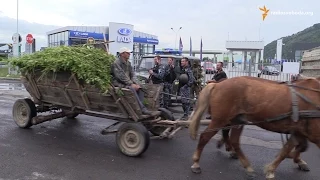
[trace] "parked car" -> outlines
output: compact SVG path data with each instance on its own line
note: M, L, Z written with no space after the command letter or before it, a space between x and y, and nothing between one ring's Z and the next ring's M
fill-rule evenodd
M271 75L279 75L280 74L279 69L278 71L275 67L271 66L265 66L261 71L262 74Z

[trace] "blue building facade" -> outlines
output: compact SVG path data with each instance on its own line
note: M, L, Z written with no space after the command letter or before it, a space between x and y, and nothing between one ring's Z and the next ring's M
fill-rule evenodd
M104 42L104 40L111 41L115 38L109 39L110 34L109 29L112 29L107 26L67 26L47 32L48 43L48 47L67 46L86 44L89 39L94 39L95 42ZM133 36L132 42L128 44L133 51L132 61L133 65L138 64L138 60L145 54L153 54L155 51L155 46L159 44L159 41L157 36L137 31L132 30ZM115 44L119 43L118 47L122 42L115 42Z

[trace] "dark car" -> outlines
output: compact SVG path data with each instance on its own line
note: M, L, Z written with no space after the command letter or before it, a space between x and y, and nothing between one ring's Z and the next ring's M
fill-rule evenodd
M280 74L279 69L278 71L275 67L271 66L265 66L261 71L262 74L269 75L279 75Z

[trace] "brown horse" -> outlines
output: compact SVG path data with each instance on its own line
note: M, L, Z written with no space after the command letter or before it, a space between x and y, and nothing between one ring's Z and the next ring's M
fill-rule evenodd
M241 135L243 128L237 130L233 130L236 132L231 133L231 137L229 137L229 134L232 129L235 129L231 127L233 126L228 125L226 129L222 129L222 135L221 139L217 142L217 148L219 148L220 149L224 144L225 146L226 151L230 152L230 157L234 159L237 159L238 157L232 144L240 144L239 140L241 139L237 136ZM305 138L303 139L300 138L301 142L296 146L293 152L291 152L287 158L292 158L294 162L298 165L299 169L303 171L310 171L310 169L305 161L301 160L300 153L304 152L307 150L308 146L307 140ZM294 77L295 78L290 81L295 82L296 82L302 79L315 79L312 77L307 77L300 74L298 74L298 75ZM320 81L320 77L316 78L316 79ZM275 81L273 82L278 84L280 83ZM266 79L260 79L263 81ZM279 82L281 83L286 83L284 82ZM233 142L230 141L232 140Z
M320 104L320 84L318 80L314 79L308 79L295 82L294 90L292 90L285 84L279 84L272 81L251 77L236 77L224 81L218 84L209 84L201 92L197 103L196 110L193 114L189 128L192 139L196 139L201 117L205 110L209 107L212 120L206 130L201 134L197 149L193 156L194 163L191 168L193 172L200 173L201 171L199 163L200 157L204 147L211 138L217 133L218 129L230 124L236 124L240 120L248 124L253 123L258 123L256 125L267 130L280 133L292 134L292 135L273 162L266 167L266 173L267 179L274 179L274 172L282 160L290 156L289 153L306 139L314 143L320 148L320 121L308 119L316 119L320 120L319 116L311 118L307 118L306 114L297 121L298 112L295 105L293 108L292 94L304 96L301 98L297 97L298 110L316 110L316 105ZM240 128L230 131L236 135L231 135L232 145L242 164L246 169L249 175L252 175L254 171L249 162L240 149L239 140L242 129ZM297 157L298 153L290 155ZM274 122L270 120L276 118ZM289 115L293 114L292 119Z

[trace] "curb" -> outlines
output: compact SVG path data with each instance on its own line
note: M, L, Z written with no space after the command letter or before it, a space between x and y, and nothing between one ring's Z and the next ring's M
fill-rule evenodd
M0 77L0 81L18 81L16 82L20 81L19 82L22 80L20 78L16 78L4 77Z

